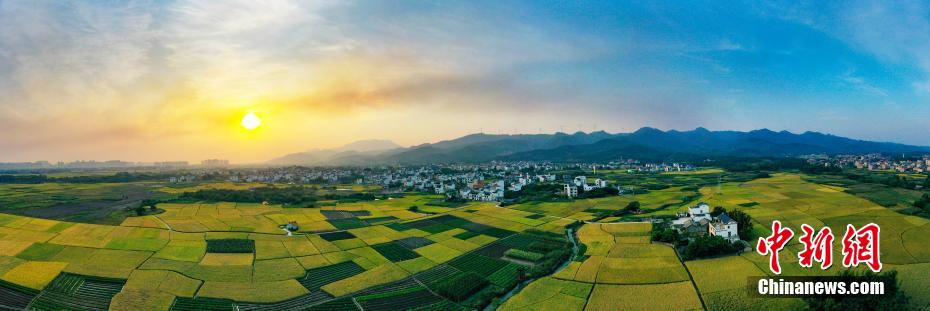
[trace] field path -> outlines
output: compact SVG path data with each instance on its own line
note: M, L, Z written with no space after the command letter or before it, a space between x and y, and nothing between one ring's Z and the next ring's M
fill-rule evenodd
M166 222L164 221L156 215L153 215L153 217L161 223L166 226L170 233L170 231L174 231L170 225Z

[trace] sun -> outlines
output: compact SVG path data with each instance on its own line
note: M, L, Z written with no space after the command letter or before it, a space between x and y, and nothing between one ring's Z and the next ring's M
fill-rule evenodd
M260 118L253 112L249 112L242 118L241 123L241 125L247 130L253 130L257 128L261 125L262 122Z

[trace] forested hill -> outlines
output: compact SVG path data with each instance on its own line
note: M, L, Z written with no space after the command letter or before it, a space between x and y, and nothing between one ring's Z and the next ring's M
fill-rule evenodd
M885 142L864 141L815 132L806 132L799 134L783 131L777 132L766 129L745 132L735 131L710 131L701 127L690 131L661 130L645 127L634 132L613 134L604 132L508 135L474 134L451 140L392 150L384 153L364 155L354 154L344 157L332 157L327 165L366 164L408 164L470 162L480 162L494 160L527 160L563 162L586 161L606 161L621 158L634 158L644 160L688 160L719 157L776 157L809 154L846 154L930 152L930 147L916 146Z

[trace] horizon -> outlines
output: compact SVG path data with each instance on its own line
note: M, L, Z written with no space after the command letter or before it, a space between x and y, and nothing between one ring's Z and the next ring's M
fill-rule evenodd
M930 146L930 58L930 4L917 1L890 4L879 1L827 3L736 2L693 4L685 8L655 3L494 2L234 1L125 2L121 3L0 1L0 125L0 162L65 161L118 159L136 162L227 159L234 163L260 163L283 155L315 149L330 149L364 139L385 139L407 147L480 133L631 132L643 127L685 131L699 127L743 131L766 128L800 133L812 131L861 140Z
M407 149L446 141L450 141L474 135L509 136L534 135L575 135L580 134L589 135L598 132L602 132L610 135L625 134L630 134L643 129L653 129L665 132L689 132L701 129L713 132L736 132L747 133L757 131L768 131L776 133L786 132L795 135L810 133L837 136L831 133L812 131L794 132L786 130L778 130L763 128L744 131L721 129L709 129L701 126L691 129L664 129L648 126L643 126L633 131L623 132L612 132L604 130L588 131L579 130L574 132L564 132L558 131L551 133L497 133L477 132L451 138L447 138L410 145L401 145L390 139L370 138L351 141L329 148L323 148L304 150L291 153L275 155L267 159L253 162L240 162L230 161L230 165L267 165L270 161L287 155L339 149L356 143L378 141L391 143L399 146L399 148ZM203 160L221 159L226 160L223 156L214 158L192 159L159 159L144 161L129 159L53 159L37 159L25 161L0 161L0 163L27 163L45 161L53 164L60 162L90 162L121 161L140 164L161 162L184 161L196 166ZM901 144L901 143L890 141L873 141L871 142ZM840 137L855 140L863 140L855 137ZM910 145L920 147L930 147L923 145ZM381 151L390 149L378 149Z

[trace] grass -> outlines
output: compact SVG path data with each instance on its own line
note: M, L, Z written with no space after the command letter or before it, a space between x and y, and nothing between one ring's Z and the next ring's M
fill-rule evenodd
M471 271L483 277L489 276L506 265L508 265L506 261L501 260L472 253L470 253L448 262L448 264L462 271Z
M455 301L462 301L466 299L476 292L480 290L489 283L487 280L474 272L466 272L462 273L457 273L445 278L431 284L433 290L443 296Z
M171 307L170 311L235 311L235 306L234 301L227 299L223 299L203 297L191 298L177 297Z
M719 258L690 261L686 263L698 287L704 295L716 292L737 289L744 289L747 278L751 276L762 276L766 274L751 262L740 256L731 256Z
M206 240L208 253L253 253L256 249L256 244L254 240L246 239L210 239Z
M200 262L201 265L210 266L248 266L252 265L254 256L252 254L232 253L207 253Z
M156 252L153 256L156 258L160 258L174 260L195 262L199 262L206 252L206 241L171 240L166 246Z
M273 241L255 241L255 253L256 259L272 259L277 258L292 257L290 252L283 242Z
M518 249L510 249L505 252L505 256L516 259L523 260L531 262L535 262L538 261L544 257L544 254L536 253Z
M571 310L582 311L587 302L587 298L593 287L591 284L561 280L549 277L546 277L533 282L513 297L506 301L499 309L503 311L518 310Z
M125 289L113 296L109 310L123 310L130 311L146 309L149 310L168 310L174 302L175 296L169 293L152 290L129 289Z
M599 284L595 285L592 291L585 310L613 310L622 305L624 310L698 310L702 309L701 303L690 281L676 283L641 285L621 285Z
M306 271L295 258L281 258L280 259L258 260L254 263L254 268L252 280L257 282L266 281L277 281L300 278L304 276Z
M421 272L430 269L438 264L424 257L418 257L418 258L397 262L396 264L407 272L412 274Z
M371 247L374 249L384 257L392 262L398 262L413 259L421 256L414 252L409 249L404 247L397 243L384 243L382 244L375 245Z
M307 289L302 286L295 280L284 280L286 281L263 282L204 282L203 287L197 292L198 296L214 298L219 298L234 299L239 301L256 302L275 302L285 300L303 295L308 293Z
M682 265L676 257L625 258L613 258L609 257L603 259L597 272L596 279L596 283L601 284L636 284L665 283L688 280L689 276Z
M351 261L346 261L341 263L308 270L303 278L300 279L300 283L309 290L318 290L322 286L353 276L359 274L365 271L362 267Z
M265 282L205 282L198 292L198 297L204 297L226 299L234 299L238 301L251 302L277 302L307 294L309 291L294 279L281 281Z
M438 243L418 248L414 251L424 257L434 262L446 262L462 254L462 252Z
M517 264L510 263L495 272L487 277L488 281L497 286L504 288L508 288L511 286L516 284L519 280L520 273L519 269L525 269L525 267Z
M158 291L170 294L173 296L188 297L193 297L201 285L202 281L190 278L173 271L159 270L136 270L130 276L124 288L143 290L150 293Z
M61 262L48 262L26 261L17 265L3 274L0 278L5 281L33 289L40 290L50 283L68 264Z
M387 263L353 276L322 286L321 289L333 296L340 296L374 286L394 282L409 276L407 272L393 263Z

